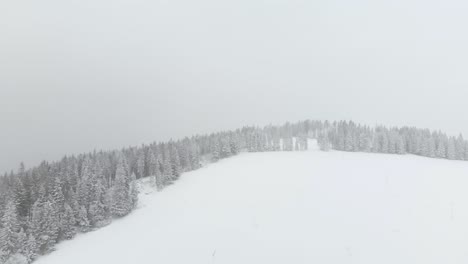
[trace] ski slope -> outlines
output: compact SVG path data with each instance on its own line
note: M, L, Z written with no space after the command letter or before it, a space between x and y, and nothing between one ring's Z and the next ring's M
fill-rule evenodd
M313 150L304 152L245 153L216 163L196 171L184 174L177 183L158 193L152 191L147 185L142 188L140 207L130 215L106 227L60 244L56 251L39 259L36 264L134 264L186 264L230 264L329 263L390 264L439 263L468 264L468 162L440 160L407 155L403 156L365 153L323 152Z

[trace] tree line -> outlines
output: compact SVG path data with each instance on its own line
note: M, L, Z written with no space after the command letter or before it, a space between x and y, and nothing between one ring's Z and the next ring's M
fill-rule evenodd
M137 179L149 177L154 188L160 190L176 181L182 173L200 168L205 164L229 157L244 151L252 152L273 151L300 151L308 149L308 139L316 138L320 148L325 151L332 149L346 151L402 154L409 153L428 157L458 160L468 160L468 143L461 137L449 137L441 132L432 131L410 127L395 128L362 126L350 121L330 122L308 120L295 123L287 123L279 126L245 127L236 130L189 137L179 140L125 148L120 150L92 152L75 156L66 156L55 162L43 162L39 165L28 169L21 163L17 171L8 173L0 178L0 264L9 263L30 263L39 256L53 251L56 244L64 240L71 239L78 233L97 229L110 223L113 219L123 217L136 208L138 201L138 192Z

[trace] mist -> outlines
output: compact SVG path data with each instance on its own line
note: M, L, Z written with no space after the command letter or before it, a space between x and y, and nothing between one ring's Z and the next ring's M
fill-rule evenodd
M348 119L367 124L406 125L442 130L453 135L461 133L468 137L468 123L464 117L468 88L468 36L466 32L468 4L463 1L336 1L197 1L96 0L74 1L17 1L8 0L0 2L0 172L16 169L22 160L28 168L44 160L56 160L65 155L104 149L110 149L235 128L245 125L262 125L307 119L335 120Z

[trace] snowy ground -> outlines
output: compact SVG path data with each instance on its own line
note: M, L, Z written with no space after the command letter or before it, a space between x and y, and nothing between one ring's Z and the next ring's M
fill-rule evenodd
M130 264L179 263L201 264L320 263L398 264L435 263L468 264L468 162L439 160L412 156L335 152L309 151L243 154L183 175L180 181L159 193L150 193L146 187L141 194L141 206L131 215L97 231L79 236L73 240L59 245L57 251L39 260L36 264Z

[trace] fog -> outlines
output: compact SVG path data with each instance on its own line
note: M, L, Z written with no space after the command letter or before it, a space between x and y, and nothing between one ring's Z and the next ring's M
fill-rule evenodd
M0 172L17 168L20 161L24 161L29 168L43 160L57 160L63 155L102 149L111 149L250 125L261 125L306 119L336 120L349 119L368 124L409 125L442 130L454 135L461 132L468 137L468 123L465 116L468 91L468 36L466 32L468 5L465 1L433 1L411 0L371 1L359 0L295 1L291 0L275 1L243 0L234 1L182 0L163 1L147 0L42 0L2 0L0 8Z

